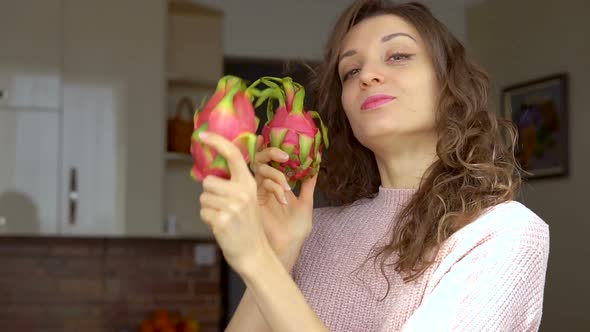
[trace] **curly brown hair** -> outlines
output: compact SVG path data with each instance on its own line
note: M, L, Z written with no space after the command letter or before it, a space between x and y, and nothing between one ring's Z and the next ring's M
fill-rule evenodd
M436 72L436 76L441 90L436 111L437 159L426 171L415 194L399 215L387 244L374 247L372 258L380 262L380 269L390 284L384 268L391 266L404 275L405 282L416 279L432 264L434 256L429 254L437 251L441 244L455 232L481 215L485 209L514 198L521 185L520 168L513 154L517 132L509 121L495 117L495 113L488 110L489 79L487 75L467 57L465 48L425 6L416 2L397 4L391 1L365 0L355 2L339 17L326 46L324 60L316 70L316 75L312 83L315 109L319 110L330 131L331 147L324 152L318 186L332 204L346 205L362 198L374 198L378 192L381 181L374 154L356 139L340 102L342 87L337 68L341 42L348 31L362 20L379 15L396 15L415 27L425 42ZM387 260L395 254L399 257L393 264Z

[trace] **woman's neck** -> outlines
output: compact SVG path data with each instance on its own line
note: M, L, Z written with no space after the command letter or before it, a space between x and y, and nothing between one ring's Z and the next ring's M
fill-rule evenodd
M436 147L436 142L423 141L423 144L408 144L394 148L389 149L383 153L376 153L375 155L381 179L381 185L386 188L407 188L414 189L418 188L421 181L429 167L437 160Z

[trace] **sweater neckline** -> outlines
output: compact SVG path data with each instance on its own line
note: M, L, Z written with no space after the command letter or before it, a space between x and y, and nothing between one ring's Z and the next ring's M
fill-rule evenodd
M378 194L376 200L387 206L398 205L405 205L412 197L417 191L417 189L411 188L387 188L380 185Z

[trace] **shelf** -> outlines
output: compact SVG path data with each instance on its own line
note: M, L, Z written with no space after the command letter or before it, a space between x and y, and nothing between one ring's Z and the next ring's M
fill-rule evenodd
M189 154L182 153L176 152L166 152L166 160L169 161L189 162L193 162L193 157Z

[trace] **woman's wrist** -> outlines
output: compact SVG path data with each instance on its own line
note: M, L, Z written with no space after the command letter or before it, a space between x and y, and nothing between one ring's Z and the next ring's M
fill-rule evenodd
M278 257L281 262L287 271L290 272L293 268L299 256L302 246L303 245L292 245L294 246L288 248L277 254Z
M264 318L273 330L284 331L327 331L325 327L319 318L313 311L307 302L305 298L285 268L278 255L277 256L273 250L260 252L267 257L256 261L258 265L252 265L242 276L244 282Z
M237 271L241 276L245 280L255 278L262 270L267 269L271 262L276 261L280 261L277 255L268 243L269 242L264 242L259 246L259 250L243 264L241 271Z
M268 248L260 251L260 256L249 265L247 269L244 269L241 276L248 289L250 289L254 297L266 288L270 281L283 274L288 275L288 271L278 255L274 252L270 246L263 245L262 247Z

